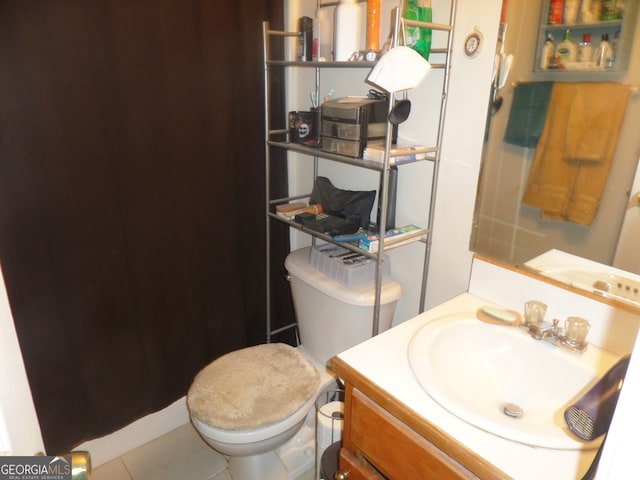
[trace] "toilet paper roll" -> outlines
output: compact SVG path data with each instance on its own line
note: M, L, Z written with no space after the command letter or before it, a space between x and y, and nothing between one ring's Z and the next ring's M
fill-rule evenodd
M333 401L324 405L317 411L316 418L316 457L317 465L319 465L323 452L332 444L341 440L344 423L344 402L338 401Z

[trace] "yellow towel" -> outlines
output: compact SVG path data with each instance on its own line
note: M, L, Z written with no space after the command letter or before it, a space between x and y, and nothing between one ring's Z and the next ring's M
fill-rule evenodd
M553 88L547 118L530 173L523 200L524 204L541 209L541 218L569 221L589 227L597 214L600 202L609 173L630 92L629 86L611 82L580 82L576 83L556 83Z

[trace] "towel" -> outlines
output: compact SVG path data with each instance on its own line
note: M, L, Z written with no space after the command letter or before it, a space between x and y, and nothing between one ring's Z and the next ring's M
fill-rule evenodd
M515 89L504 139L506 143L524 147L535 148L543 130L552 90L553 82L524 82L518 84Z
M524 204L540 209L542 218L568 221L586 226L591 225L598 211L600 202L608 177L630 93L629 86L611 82L580 82L576 83L556 83L553 87L544 129L538 145L523 199Z
M567 137L565 147L565 158L570 161L592 161L603 162L609 160L615 151L617 140L630 91L629 87L621 84L609 82L595 82L576 85L575 93L567 126Z

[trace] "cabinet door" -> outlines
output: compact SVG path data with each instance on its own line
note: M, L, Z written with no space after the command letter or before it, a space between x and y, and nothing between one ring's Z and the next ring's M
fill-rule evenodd
M354 451L360 453L388 478L400 480L431 479L473 479L478 478L461 465L378 405L361 392L354 388L351 397L351 407L347 412L347 422L349 422L349 441L347 445Z
M364 463L352 452L343 448L340 453L340 470L343 472L348 473L348 480L383 480L383 477L381 476L369 466Z

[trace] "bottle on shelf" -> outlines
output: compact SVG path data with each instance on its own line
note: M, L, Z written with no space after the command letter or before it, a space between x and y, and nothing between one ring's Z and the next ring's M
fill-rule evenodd
M582 40L579 44L577 48L577 62L592 62L594 53L591 39L591 33L585 33Z
M547 34L546 40L541 52L540 65L540 69L547 69L551 67L552 63L555 53L555 47L553 43L553 38L552 34Z
M576 23L578 18L578 14L580 6L580 0L565 0L564 9L563 23L567 25L572 25Z
M564 0L550 0L548 22L548 24L553 25L557 25L563 23Z
M567 63L576 62L577 58L577 46L571 39L570 29L567 29L564 36L563 40L559 43L556 49L556 54L559 59L560 65L563 65Z
M614 59L614 50L608 40L610 39L606 33L602 35L600 43L594 54L594 61L597 68L609 68L613 66Z
M380 51L380 0L367 0L367 13L366 36L366 50L377 53Z
M611 63L611 67L615 61L618 50L619 42L620 31L616 31L614 34L613 40L611 44L613 50L611 58Z
M428 60L431 48L432 36L432 29L420 28L420 34L418 43L416 46L416 50L427 60ZM431 0L418 0L418 20L428 23L432 23L432 11Z
M603 21L620 19L622 12L623 8L623 4L622 0L601 0L602 7L600 19Z
M583 24L589 24L596 23L600 21L602 6L602 0L582 0L580 8L579 21Z
M600 0L591 0L592 14L593 18L592 22L597 22L600 20L602 11L602 1Z
M298 61L312 61L312 37L313 21L310 17L304 16L299 18L298 23L298 30L300 33L298 44Z
M334 42L334 61L345 61L349 60L353 53L360 50L359 42L362 36L363 16L362 9L356 0L341 0L335 9Z
M332 46L331 25L327 9L323 8L318 8L316 11L315 19L313 23L313 48L312 57L314 61L331 61Z
M431 29L409 26L405 28L405 44L418 52L423 57L428 60L431 47L432 33ZM403 10L402 17L408 20L416 20L424 22L432 22L432 13L431 0L404 0L403 5Z

